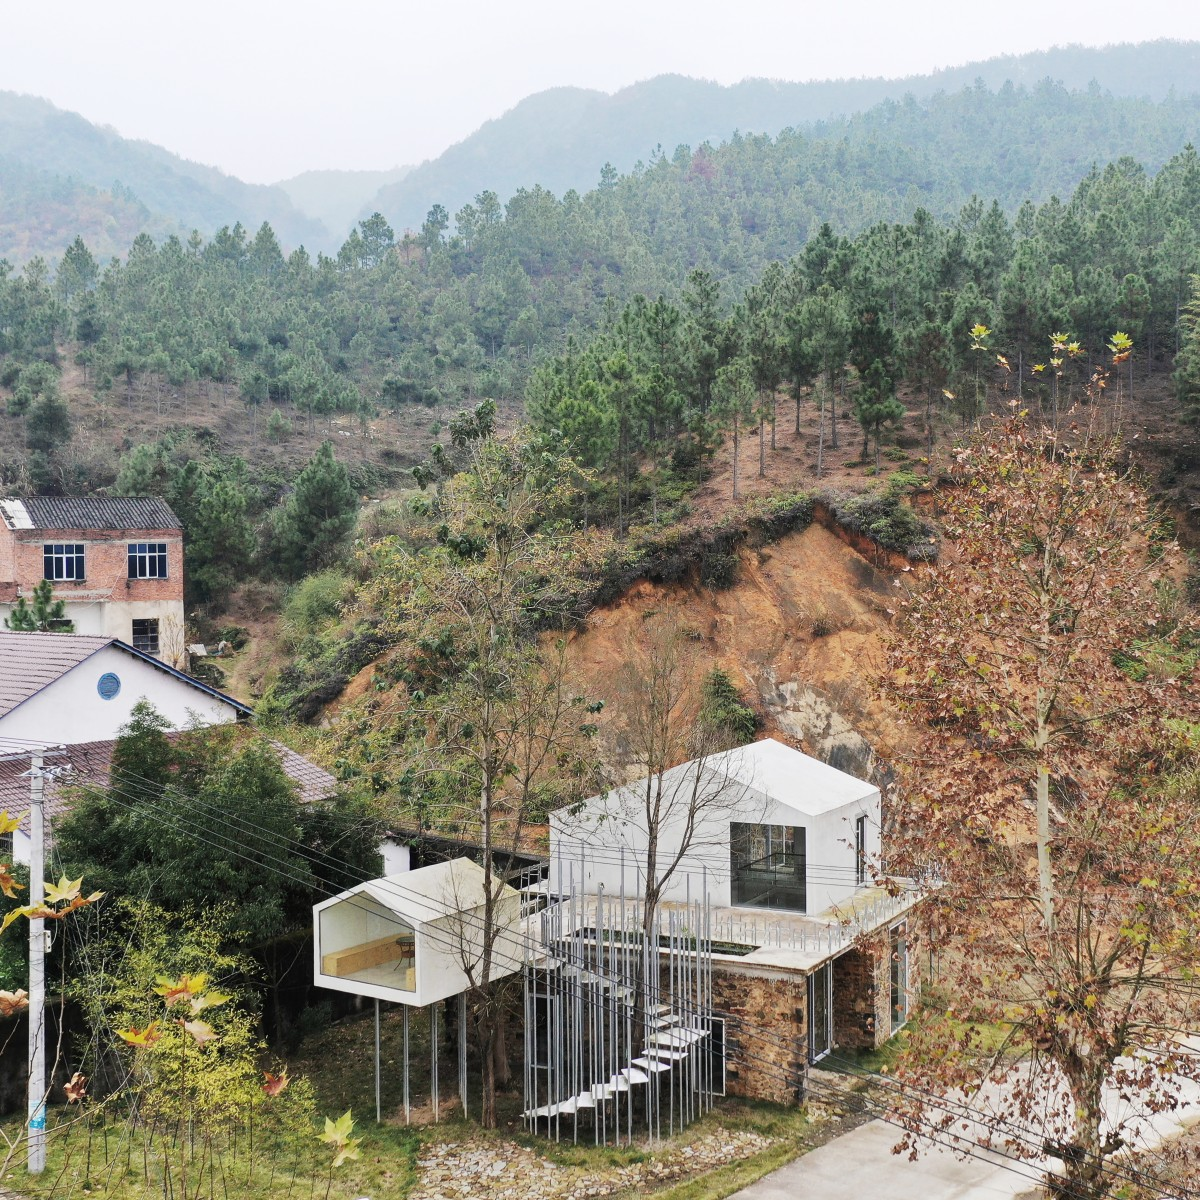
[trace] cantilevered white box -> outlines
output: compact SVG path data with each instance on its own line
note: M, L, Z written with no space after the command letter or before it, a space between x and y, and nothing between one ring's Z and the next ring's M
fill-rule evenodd
M481 980L484 951L485 872L475 862L462 858L365 882L314 907L314 982L319 986L420 1008L458 994ZM493 882L499 891L495 904L495 931L492 941L489 982L518 971L524 961L519 896L513 888Z

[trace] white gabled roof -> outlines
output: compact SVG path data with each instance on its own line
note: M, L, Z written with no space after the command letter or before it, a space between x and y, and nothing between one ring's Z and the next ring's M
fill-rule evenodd
M731 777L765 795L770 799L796 809L806 815L816 816L877 795L879 790L870 783L831 766L773 739L765 739L712 757L714 769L727 771Z
M459 858L365 882L317 905L316 912L358 895L368 895L382 906L411 923L419 924L428 923L451 916L458 912L473 910L483 906L485 898L483 868L469 859ZM501 895L514 896L518 893L504 884Z
M804 817L815 817L858 802L878 800L879 790L873 784L846 773L773 739L765 739L709 756L704 762L703 769L710 778L722 781L721 786L727 789L729 815L737 817L741 798L745 798L750 808L755 808L753 793L758 793L772 803L788 807ZM669 769L663 774L664 785L668 788L682 784L686 787L696 764L694 760ZM636 797L642 781L635 781L616 790L622 796ZM585 801L585 809L606 808L606 798L598 796ZM559 809L555 816L561 826L567 812L580 810Z

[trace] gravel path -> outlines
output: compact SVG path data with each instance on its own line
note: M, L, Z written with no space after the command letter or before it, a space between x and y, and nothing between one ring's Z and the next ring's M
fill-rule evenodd
M772 1140L750 1131L720 1132L702 1136L690 1144L649 1155L644 1161L602 1171L554 1164L532 1150L510 1143L441 1143L430 1147L419 1161L421 1177L409 1200L463 1200L482 1196L489 1200L585 1200L655 1187L677 1179L690 1177L762 1152L772 1144Z

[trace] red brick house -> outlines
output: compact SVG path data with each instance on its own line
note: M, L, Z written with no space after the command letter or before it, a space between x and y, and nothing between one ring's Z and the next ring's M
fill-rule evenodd
M66 601L66 615L79 634L113 637L177 666L185 660L182 526L168 505L157 497L35 497L24 499L0 499L0 618L8 618L19 596L30 598L35 587L44 579L52 580L55 598Z

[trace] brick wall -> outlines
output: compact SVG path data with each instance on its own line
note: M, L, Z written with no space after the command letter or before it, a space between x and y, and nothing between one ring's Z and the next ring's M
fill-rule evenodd
M46 543L81 543L85 545L85 581L54 581L55 597L67 600L85 595L90 599L107 598L128 602L183 600L183 557L182 540L177 530L98 531L94 530L22 530L9 533L15 539L8 578L15 581L26 594L44 577L43 548ZM134 542L165 542L167 547L167 577L163 579L128 579L128 545ZM3 550L0 549L0 569L4 564Z

